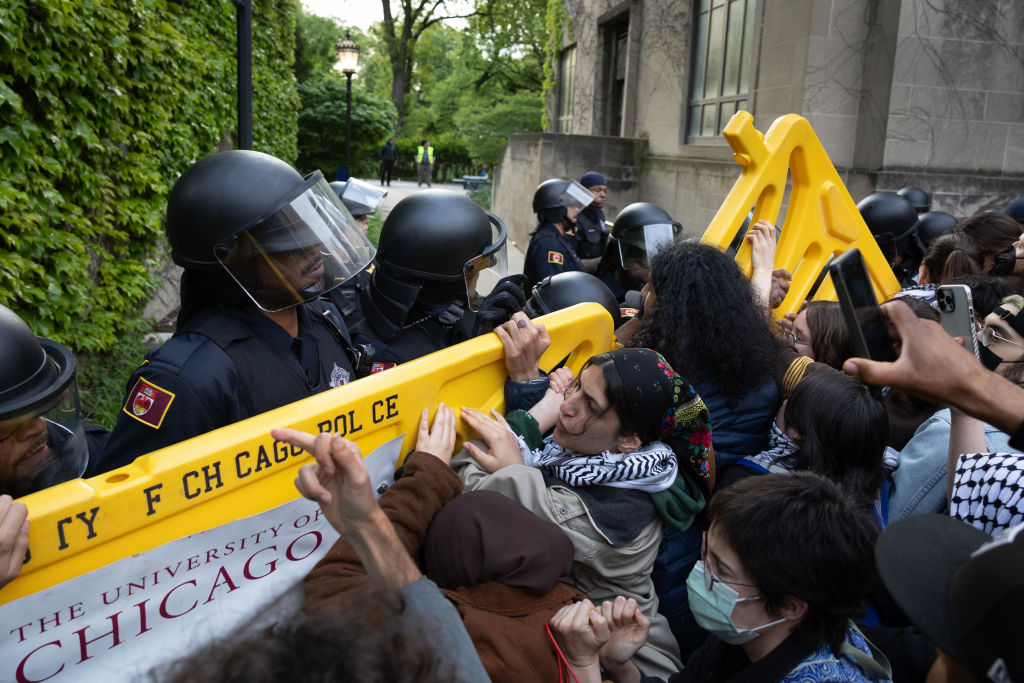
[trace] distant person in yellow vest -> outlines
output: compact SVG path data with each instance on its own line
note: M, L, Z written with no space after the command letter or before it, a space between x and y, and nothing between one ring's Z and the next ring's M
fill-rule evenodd
M429 144L428 140L423 139L417 149L416 159L418 172L418 187L425 183L429 188L432 184L432 168L434 161L434 148Z

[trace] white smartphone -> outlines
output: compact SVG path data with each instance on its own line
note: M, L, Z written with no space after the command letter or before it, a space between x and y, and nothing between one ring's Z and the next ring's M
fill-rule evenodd
M944 329L953 337L964 337L964 347L972 351L977 356L979 355L976 318L974 313L972 297L970 287L963 285L942 285L937 288L937 302L941 316L941 323Z

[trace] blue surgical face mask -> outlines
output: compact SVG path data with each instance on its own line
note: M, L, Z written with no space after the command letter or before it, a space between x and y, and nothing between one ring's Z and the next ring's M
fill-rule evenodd
M690 608L698 624L714 636L729 644L738 645L748 642L760 635L760 631L785 621L785 617L751 629L739 629L732 620L732 613L738 603L763 599L759 596L740 598L736 590L716 578L710 591L705 588L705 572L708 571L703 561L697 561L686 582Z

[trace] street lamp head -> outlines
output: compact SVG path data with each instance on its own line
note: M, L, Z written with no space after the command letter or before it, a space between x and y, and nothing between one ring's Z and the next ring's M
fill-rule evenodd
M346 38L337 45L338 62L342 72L346 74L351 74L355 72L357 67L359 52L359 48L350 38L349 34L346 32Z

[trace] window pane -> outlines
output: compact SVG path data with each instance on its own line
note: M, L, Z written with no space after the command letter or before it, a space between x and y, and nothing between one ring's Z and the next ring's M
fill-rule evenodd
M697 25L697 36L694 64L694 83L692 94L692 99L702 99L704 95L707 41L707 24L709 16L707 12L704 12L699 15Z
M746 0L746 8L744 22L744 30L742 52L740 59L739 93L749 93L750 85L751 62L755 9L754 4L755 0Z
M689 130L688 135L692 137L699 136L700 134L702 120L701 117L701 106L697 105L689 107Z
M717 133L716 127L718 104L709 104L703 106L703 118L701 136L708 137L714 137Z
M739 86L741 55L743 43L743 21L745 0L731 0L729 6L725 63L722 92L723 96L736 95L739 91Z
M721 84L722 66L722 59L724 46L726 13L724 7L718 7L711 11L708 48L708 63L707 72L703 95L706 98L719 96Z

